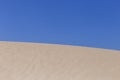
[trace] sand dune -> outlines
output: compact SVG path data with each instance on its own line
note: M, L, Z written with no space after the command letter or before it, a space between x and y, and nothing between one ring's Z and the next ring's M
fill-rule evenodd
M120 51L111 50L99 49L93 48L81 47L62 45L42 44L32 43L28 43L10 42L0 42L0 80L120 80Z

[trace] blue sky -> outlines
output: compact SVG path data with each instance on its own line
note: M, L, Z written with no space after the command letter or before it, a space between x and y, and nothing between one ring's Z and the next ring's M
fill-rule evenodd
M120 50L120 4L119 6L120 1L118 0L0 0L0 41L12 41L33 42L47 43L62 44L84 46L93 47L111 49L116 49Z

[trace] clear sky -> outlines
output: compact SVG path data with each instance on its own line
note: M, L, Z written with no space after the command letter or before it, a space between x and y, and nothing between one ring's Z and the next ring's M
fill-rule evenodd
M84 46L93 47L111 49L119 49L120 51L120 1L118 0L0 0L0 41L12 41L33 42L47 43L62 44L82 46Z

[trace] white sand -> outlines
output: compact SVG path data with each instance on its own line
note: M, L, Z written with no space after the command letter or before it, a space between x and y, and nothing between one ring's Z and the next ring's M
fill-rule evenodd
M120 80L120 51L110 50L100 49L83 47L67 46L61 45L43 44L31 43L5 42L0 42L0 80Z

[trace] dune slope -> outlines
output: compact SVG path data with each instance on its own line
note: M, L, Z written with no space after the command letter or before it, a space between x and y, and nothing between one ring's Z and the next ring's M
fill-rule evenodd
M82 47L71 46L61 45L43 44L31 43L11 42L0 42L0 80L120 80L120 51L110 50L101 49Z

